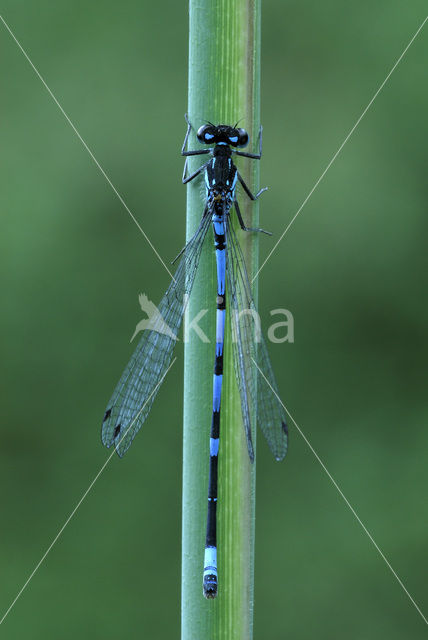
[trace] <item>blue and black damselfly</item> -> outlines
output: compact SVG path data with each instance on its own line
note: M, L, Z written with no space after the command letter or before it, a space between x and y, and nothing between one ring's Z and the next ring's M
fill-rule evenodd
M259 160L262 154L262 128L259 133L259 153L249 153L237 150L248 145L249 139L246 131L236 126L205 124L197 132L198 141L210 148L186 151L192 126L186 117L188 126L181 152L186 158L182 180L184 185L204 173L206 190L205 206L199 227L179 255L180 261L174 277L159 305L159 314L153 329L145 331L120 380L107 407L102 428L102 441L108 447L114 445L119 456L123 456L149 414L154 398L170 364L175 341L192 288L207 231L212 223L217 266L216 343L213 385L213 402L210 441L210 455L207 526L203 576L203 593L208 599L217 596L217 551L216 526L218 458L219 446L224 334L226 314L226 290L228 295L232 333L234 365L241 401L242 417L250 460L254 460L252 429L256 422L261 429L275 458L280 461L286 455L288 434L284 409L278 399L278 390L264 339L255 329L254 318L256 311L243 254L230 219L230 211L234 207L242 231L260 232L264 230L245 227L236 197L237 181L251 200L256 200L264 189L254 195L247 186L232 160L233 154ZM187 157L208 154L210 158L192 174L187 176ZM165 323L170 331L164 332Z

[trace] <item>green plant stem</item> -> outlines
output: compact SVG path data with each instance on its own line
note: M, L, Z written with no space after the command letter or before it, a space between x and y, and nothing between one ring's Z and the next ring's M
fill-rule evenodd
M255 487L255 465L250 463L241 418L240 400L234 372L229 322L226 329L220 436L218 502L217 514L219 590L216 600L206 601L202 594L202 579L206 521L209 453L209 435L212 407L212 378L215 350L215 321L216 271L212 237L209 232L189 304L186 322L204 309L209 310L199 324L211 342L205 343L192 330L185 345L184 403L182 586L182 640L248 639L252 638ZM217 123L234 124L238 121L249 132L251 149L256 147L259 124L259 100L260 0L190 0L189 67L189 118L196 129L207 120ZM189 183L187 207L187 238L191 237L201 218L203 207L200 182ZM255 272L257 265L257 240L253 234L238 232L250 275ZM240 158L237 164L247 183L255 190L258 183L258 162ZM247 226L258 226L258 208L242 193L240 203ZM202 161L191 157L188 170L193 171ZM191 149L199 146L193 133L189 141Z

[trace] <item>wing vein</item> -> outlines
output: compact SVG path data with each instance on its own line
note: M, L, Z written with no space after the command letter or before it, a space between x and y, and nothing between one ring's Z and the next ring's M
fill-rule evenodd
M228 220L227 227L228 236L227 249L227 267L232 333L232 338L235 372L241 400L242 415L250 459L254 458L252 439L252 429L256 422L263 433L274 456L280 460L286 455L288 441L288 434L285 411L275 394L278 389L264 338L260 330L260 321L251 292L251 287L243 254L234 229ZM254 366L253 359L257 363L258 367Z
M206 209L197 230L186 246L174 276L158 307L158 313L152 329L145 330L118 383L108 404L102 428L102 441L108 448L114 444L118 455L123 457L149 413L163 377L170 363L177 336L194 281L204 241L210 222L210 218Z

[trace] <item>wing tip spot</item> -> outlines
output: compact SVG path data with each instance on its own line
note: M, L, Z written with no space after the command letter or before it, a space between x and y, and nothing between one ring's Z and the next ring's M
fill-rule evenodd
M113 438L116 439L116 438L119 434L121 430L121 426L120 424L116 426L114 430Z
M110 407L105 413L103 420L103 423L110 417L112 409Z
M254 449L252 443L248 442L248 450L249 458L251 463L254 463L255 457L254 453Z

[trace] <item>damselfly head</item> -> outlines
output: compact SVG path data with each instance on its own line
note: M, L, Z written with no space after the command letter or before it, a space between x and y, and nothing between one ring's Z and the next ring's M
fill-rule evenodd
M248 143L249 137L245 129L232 127L228 125L214 125L210 123L200 127L197 133L198 140L203 144L217 144L221 143L229 145L233 147L245 147Z

